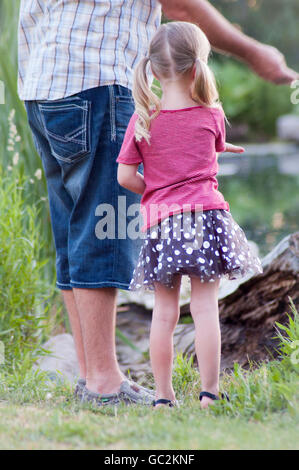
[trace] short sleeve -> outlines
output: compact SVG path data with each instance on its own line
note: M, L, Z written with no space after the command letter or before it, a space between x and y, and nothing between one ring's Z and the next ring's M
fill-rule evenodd
M214 114L216 125L216 140L215 144L216 152L222 152L225 150L226 146L226 137L225 118L224 113L222 109L220 107Z
M129 122L119 154L117 159L117 163L121 163L130 165L131 164L137 164L142 162L142 156L139 149L138 144L135 138L135 123L138 117L137 113L134 113L131 118Z

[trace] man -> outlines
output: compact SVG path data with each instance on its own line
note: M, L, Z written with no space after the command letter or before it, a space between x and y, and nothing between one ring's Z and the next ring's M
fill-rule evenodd
M56 249L57 287L61 289L69 316L78 357L81 378L77 390L84 400L95 399L99 404L116 403L120 400L151 403L152 397L148 391L125 379L119 368L115 350L116 288L127 289L139 250L138 242L119 234L117 228L131 219L124 214L130 205L139 202L139 197L118 186L116 160L126 128L134 109L131 91L134 65L146 54L148 45L161 20L161 6L169 19L195 22L203 29L215 49L231 54L244 61L260 76L275 83L289 83L299 76L287 67L283 57L275 48L261 44L238 31L205 0L68 0L21 0L19 38L19 96L24 100L35 144L41 157L47 181L52 226ZM112 237L107 226L107 237L103 236L101 218L108 209L106 204L114 206L116 234ZM123 210L118 211L118 201L125 201Z

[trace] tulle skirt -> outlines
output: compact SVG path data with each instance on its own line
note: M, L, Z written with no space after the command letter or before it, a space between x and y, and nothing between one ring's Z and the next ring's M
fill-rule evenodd
M168 287L173 287L173 279L176 274L187 275L200 278L201 282L213 282L222 277L233 280L244 277L249 273L256 274L263 272L260 259L253 251L242 228L236 223L230 212L224 209L213 209L200 212L194 212L172 215L155 226L147 230L129 288L129 290L154 290L156 281Z

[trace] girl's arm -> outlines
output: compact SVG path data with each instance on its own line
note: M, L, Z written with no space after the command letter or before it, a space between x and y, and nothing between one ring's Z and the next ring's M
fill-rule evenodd
M224 152L217 152L216 155L217 161L218 159L219 153L223 153L227 152L234 153L244 153L245 151L245 149L243 147L237 146L234 145L229 143L225 143L225 150L222 151Z
M224 151L224 152L237 153L241 153L245 152L245 150L244 148L240 146L236 146L232 144L228 143L225 143L226 147Z
M143 175L138 172L138 164L130 164L130 165L119 163L118 168L118 173L117 178L120 185L133 192L141 195L144 193L145 187L144 179Z

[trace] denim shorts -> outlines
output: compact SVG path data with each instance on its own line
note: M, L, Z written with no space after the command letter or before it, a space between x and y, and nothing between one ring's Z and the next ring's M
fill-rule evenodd
M51 220L56 252L57 287L61 289L114 287L124 289L128 289L141 246L141 239L132 239L118 229L123 223L126 227L135 216L127 213L129 206L140 204L140 196L120 187L117 181L117 165L116 161L128 123L134 111L134 104L131 90L121 85L115 84L93 88L62 99L51 101L24 101L35 145L41 158L47 182Z

